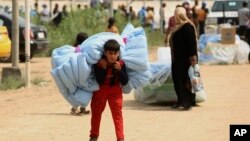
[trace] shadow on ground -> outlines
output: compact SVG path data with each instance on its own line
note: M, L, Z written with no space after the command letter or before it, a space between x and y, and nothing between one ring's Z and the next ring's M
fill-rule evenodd
M68 113L30 113L30 115L41 116L81 116L79 117L83 116L87 116L91 114L86 115L84 114L79 115L75 115Z
M124 105L124 109L131 110L137 110L152 111L180 111L177 109L172 109L171 106L172 104L173 106L174 102L161 103L155 104L147 104L133 100L124 100L123 105Z

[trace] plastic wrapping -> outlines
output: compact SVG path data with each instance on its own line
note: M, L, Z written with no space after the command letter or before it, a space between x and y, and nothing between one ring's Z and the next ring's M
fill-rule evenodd
M237 63L241 64L249 62L248 61L248 55L250 51L249 46L246 42L242 40L241 41L237 34L236 37L236 43L234 44L222 44L220 43L221 39L221 37L218 33L218 35L201 35L200 39L199 40L199 63L202 64L210 65L215 64L228 64Z
M52 62L51 60L52 68L51 73L61 94L72 106L76 107L81 105L83 106L87 106L92 97L92 92L98 90L99 86L95 79L92 69L92 65L96 63L101 57L103 53L103 46L105 42L111 39L115 40L120 44L120 48L121 58L126 64L129 80L128 84L123 87L123 92L128 93L134 88L146 86L149 82L150 76L150 71L148 57L146 36L144 31L142 27L134 28L132 24L128 24L124 30L122 35L106 32L96 34L90 37L86 40L80 45L79 52L75 52L75 48L73 46L67 45L54 49L52 55Z
M150 79L150 83L145 87L139 87L133 90L135 100L145 103L151 104L154 103L175 102L177 101L177 96L174 89L174 86L171 75L171 57L170 48L166 47L162 47L158 49L157 53L158 52L157 56L158 60L155 62L150 64L151 75ZM199 91L199 93L197 93L196 100L197 103L202 102L206 100L206 93L202 93L205 91Z
M207 98L203 85L200 74L200 68L198 64L197 64L193 66L190 66L188 72L190 79L192 87L192 93L195 93L196 95L196 101L202 102L206 100Z
M237 49L235 58L236 62L240 64L244 64L249 62L248 58L249 52L250 54L250 49L248 43L245 43L247 42L241 40L239 43L238 49Z

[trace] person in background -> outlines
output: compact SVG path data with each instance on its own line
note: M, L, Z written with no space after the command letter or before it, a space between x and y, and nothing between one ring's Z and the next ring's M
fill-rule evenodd
M106 30L104 31L108 32L112 32L118 34L119 34L119 31L115 24L115 19L112 17L111 16L108 20L108 25Z
M31 17L38 16L39 15L38 10L38 5L37 1L34 5L34 9L31 10L30 15Z
M186 14L189 19L189 20L193 22L193 15L192 10L190 6L190 2L189 1L185 1L184 3L183 1L182 7L186 10Z
M126 8L124 4L120 4L122 5L118 5L118 7L117 12L120 14L122 14L120 15L127 18L128 14Z
M197 13L199 2L199 0L195 0L195 3L193 7L192 8L192 16L193 22L196 28L197 30L198 28L199 23L198 20Z
M175 18L176 17L172 16L169 18L168 25L165 35L164 40L165 46L169 46L169 37L171 34L171 33L175 26ZM183 7L180 5L176 5L176 9L178 7Z
M75 44L74 42L74 47L79 48L82 42L84 42L88 37L88 35L87 34L83 32L79 32L76 37ZM78 49L76 49L76 52L78 52Z
M64 18L68 17L67 6L68 5L63 5L62 14L63 19Z
M177 95L177 103L173 105L172 104L172 108L176 108L183 107L182 109L185 110L189 110L194 106L196 105L195 100L195 94L191 92L191 84L190 79L188 74L188 70L191 65L193 66L198 63L197 42L197 35L196 30L194 25L189 19L186 14L186 10L182 7L176 7L174 15L175 19L175 23L176 25L171 35L170 40L171 53L172 63L172 77L174 84L175 91Z
M121 86L127 84L128 80L128 76L125 63L119 58L120 54L120 47L119 43L115 40L110 39L104 45L104 53L101 59L94 66L94 71L96 79L99 84L100 89L94 92L93 91L93 96L91 102L91 109L92 113L91 120L90 141L97 141L99 136L99 131L101 119L102 114L105 108L107 101L108 101L112 116L115 127L116 136L118 141L124 141L123 120L122 112L123 100L122 91Z
M80 52L80 47L81 43L85 41L88 37L88 35L86 33L82 32L81 32L77 34L75 44L74 42L74 47L76 48L75 52ZM88 114L91 112L88 110L86 110L86 108L84 106L80 105L81 106L73 107L71 108L71 112L69 112L73 115L77 115Z
M166 24L165 17L165 11L166 3L163 3L161 7L159 12L160 16L160 18L162 21L163 22L161 26L162 26L163 32L165 32L165 22Z
M239 24L238 35L239 35L241 39L245 39L245 34L249 20L250 16L250 12L248 7L248 3L245 1L243 1L242 4L242 9L241 7L238 11Z
M10 14L11 14L11 10L9 6L5 6L4 8L4 12Z
M145 7L144 6L139 10L138 15L138 17L141 24L141 26L145 26L146 22L146 15L147 15Z
M175 20L174 16L172 16L169 18L168 25L165 35L164 40L165 46L169 46L169 37L171 34L171 33L175 26Z
M81 4L78 4L77 7L78 10L81 10Z
M53 15L52 20L54 24L54 25L58 27L61 22L62 18L62 14L59 10L59 5L57 4L55 4L55 6L53 10Z
M154 8L152 7L147 7L147 11L146 9L147 13L146 20L146 26L149 26L152 32L154 29L153 25L154 27Z
M48 9L47 10L47 5L45 4L43 4L42 7L43 8L40 14L40 22L41 20L42 24L46 24L49 23L50 19L50 13Z
M54 15L59 12L59 5L57 4L55 4L55 6L53 10L53 15Z
M131 5L129 8L128 18L131 22L132 21L134 20L136 16L135 12L132 7Z
M199 36L205 33L205 24L207 17L208 12L209 12L207 8L206 7L206 3L204 2L202 2L202 6L201 9L197 10L197 16L199 24Z

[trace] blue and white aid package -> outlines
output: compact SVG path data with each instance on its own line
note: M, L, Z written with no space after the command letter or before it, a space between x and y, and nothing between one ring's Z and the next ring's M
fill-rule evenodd
M188 72L190 79L192 88L191 89L192 93L195 93L196 97L196 99L199 99L201 101L205 101L207 98L206 93L205 93L203 85L200 74L200 68L198 64L195 64L193 67L192 64L189 68Z

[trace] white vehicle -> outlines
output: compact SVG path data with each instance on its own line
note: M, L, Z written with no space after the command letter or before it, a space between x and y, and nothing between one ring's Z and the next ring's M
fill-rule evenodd
M216 25L224 23L231 23L229 24L234 25L238 26L239 22L238 17L238 9L242 8L242 2L247 0L215 0L213 4L210 12L208 16L206 21L206 25ZM250 5L250 0L248 0L248 8ZM224 6L224 11L223 9Z

